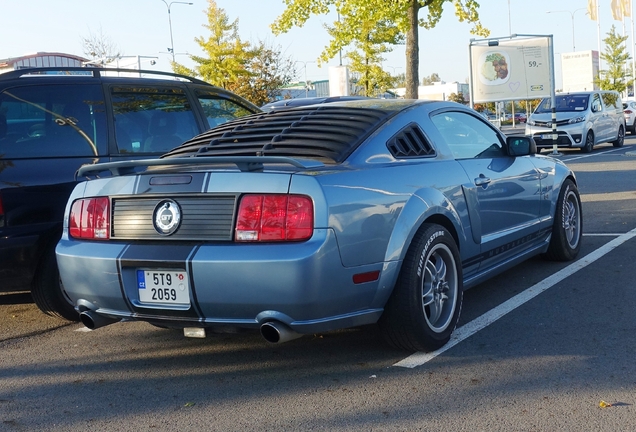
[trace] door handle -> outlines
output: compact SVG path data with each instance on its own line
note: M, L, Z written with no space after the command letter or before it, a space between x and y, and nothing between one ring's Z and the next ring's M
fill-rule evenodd
M487 186L491 181L491 179L487 177L482 174L480 174L479 177L474 180L475 185L478 186Z

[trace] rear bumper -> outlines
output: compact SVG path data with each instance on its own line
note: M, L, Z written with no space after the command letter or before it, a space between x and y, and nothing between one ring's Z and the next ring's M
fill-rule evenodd
M244 244L226 243L204 244L130 244L106 242L95 248L94 243L80 242L64 239L58 244L57 253L60 274L67 293L80 309L89 309L112 318L125 318L166 324L175 327L208 327L227 326L243 328L257 328L267 321L280 321L298 333L310 333L373 323L379 318L389 293L382 281L394 278L399 267L397 262L379 263L349 268L342 265L335 236L332 230L320 229L308 242L277 244ZM187 271L190 282L190 304L183 306L155 306L140 302L136 276L137 269L157 269L176 268ZM380 280L358 284L353 284L353 274L380 271Z

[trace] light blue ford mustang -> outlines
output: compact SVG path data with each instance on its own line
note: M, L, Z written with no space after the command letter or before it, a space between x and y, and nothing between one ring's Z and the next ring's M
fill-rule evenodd
M109 163L83 167L77 176L90 179L77 185L67 205L62 239L56 249L63 288L90 329L125 319L146 321L159 326L183 328L186 335L204 336L207 331L225 327L258 329L269 342L281 342L306 334L375 323L390 344L411 351L435 350L447 342L459 319L464 290L538 253L555 260L573 260L580 250L582 227L581 204L574 173L558 160L536 154L536 147L531 137L506 137L473 110L451 102L364 100L303 107L253 115L221 125L179 146L160 159Z

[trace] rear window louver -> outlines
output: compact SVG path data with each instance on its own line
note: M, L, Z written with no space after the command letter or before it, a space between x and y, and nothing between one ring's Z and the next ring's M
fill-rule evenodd
M216 156L280 156L324 159L339 163L346 159L372 132L394 112L375 108L319 107L311 107L276 111L248 116L222 124L186 142L163 156L164 158L179 157Z
M415 123L408 126L395 136L388 141L387 146L392 155L396 158L429 157L435 156L435 151L428 141L419 127Z

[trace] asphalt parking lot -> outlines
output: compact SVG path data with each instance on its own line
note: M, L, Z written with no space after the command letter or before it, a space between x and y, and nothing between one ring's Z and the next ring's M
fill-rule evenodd
M567 150L559 157L576 171L584 214L584 242L580 258L573 263L554 263L535 258L467 292L460 325L449 349L423 357L387 348L373 326L305 337L282 345L268 345L257 333L219 334L203 339L185 339L180 332L158 328L142 323L119 323L87 333L80 324L69 324L41 314L24 293L0 295L0 431L37 430L222 430L450 430L455 431L506 430L636 430L636 341L634 311L636 300L634 260L636 253L636 174L636 138L628 136L624 149L602 144L589 155Z

